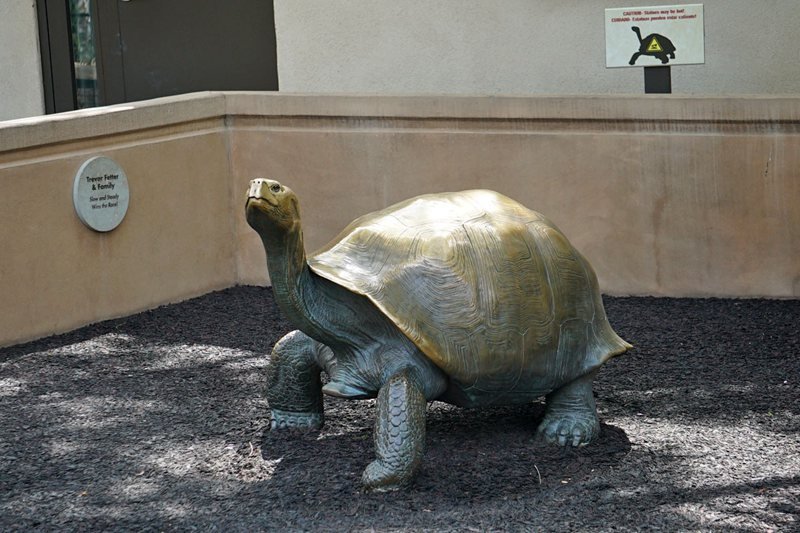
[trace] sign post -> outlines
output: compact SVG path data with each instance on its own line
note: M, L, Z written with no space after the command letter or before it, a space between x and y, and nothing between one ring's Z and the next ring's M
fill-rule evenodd
M671 74L669 66L653 66L644 68L644 88L646 94L657 93L667 94L671 93Z

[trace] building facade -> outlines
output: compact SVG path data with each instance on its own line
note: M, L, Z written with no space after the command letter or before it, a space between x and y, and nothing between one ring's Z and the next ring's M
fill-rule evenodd
M557 3L540 0L405 1L379 0L274 0L274 28L264 27L264 32L274 32L277 44L277 72L281 91L311 93L448 94L641 94L644 90L642 68L605 68L604 9L623 5L605 0L565 0ZM800 92L800 73L796 59L796 44L800 22L800 5L794 0L771 0L765 3L748 0L705 0L704 5L705 35L705 64L672 67L672 86L674 94L795 94ZM0 120L44 114L39 34L35 0L8 0L0 4L0 68L5 75L0 78ZM126 2L117 9L130 9L137 2ZM664 4L660 2L635 2L643 6ZM194 48L187 45L186 54L194 54ZM230 55L243 53L232 49Z

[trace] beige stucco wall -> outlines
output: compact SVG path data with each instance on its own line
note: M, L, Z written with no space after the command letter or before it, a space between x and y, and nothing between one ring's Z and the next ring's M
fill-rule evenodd
M0 4L0 74L0 120L4 120L37 115L44 113L44 107L35 0L3 0Z
M291 118L274 119L282 111L272 106L281 100L242 96L229 106L232 129L232 166L235 189L243 190L249 177L264 176L282 180L300 194L309 248L319 248L354 217L417 194L474 188L494 188L551 217L595 266L604 292L615 294L800 297L800 98L714 98L590 97L487 98L455 97L376 98L357 97L292 99ZM239 280L254 284L264 279L265 262L256 238L239 217Z
M308 248L320 247L354 217L420 193L483 187L502 192L551 217L595 266L604 292L613 294L800 298L800 98L760 97L722 98L658 97L389 97L290 95L259 93L201 93L127 105L0 123L0 346L234 285L267 283L266 264L260 241L243 219L244 196L248 180L259 175L279 179L294 189L301 199ZM81 163L93 155L107 155L121 163L129 178L131 198L127 219L112 233L98 234L82 225L73 211L71 193L74 175Z
M161 106L119 106L110 110L77 112L0 124L0 345L70 329L90 322L124 315L235 284L234 247L230 238L230 181L227 157L227 136L222 113L203 99L188 100L183 106L179 100ZM80 223L72 204L73 180L82 162L96 154L114 158L127 173L130 189L130 207L120 227L109 233L96 233Z
M471 0L407 1L379 0L275 0L275 9L280 87L284 91L331 92L477 94L546 94L643 93L643 73L641 68L605 69L604 8L633 6L668 5L669 1L610 2L606 0ZM796 0L772 0L766 3L749 0L697 0L705 6L705 65L672 66L673 93L737 94L799 93L800 85L796 42L800 25L800 8Z

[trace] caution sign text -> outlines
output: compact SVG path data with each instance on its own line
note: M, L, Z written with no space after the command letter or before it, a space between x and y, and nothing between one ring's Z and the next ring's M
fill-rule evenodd
M680 5L605 9L606 44L606 67L614 67L700 64L704 63L704 41L703 4L686 4Z

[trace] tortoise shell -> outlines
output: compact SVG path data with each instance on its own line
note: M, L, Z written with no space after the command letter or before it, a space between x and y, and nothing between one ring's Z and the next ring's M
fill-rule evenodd
M485 398L514 400L514 396L527 398L543 394L594 369L631 347L613 331L605 315L595 273L589 264L549 219L498 193L482 190L423 195L358 218L342 231L338 237L307 260L315 273L370 299L431 360L446 373L462 397L458 404L485 404Z

